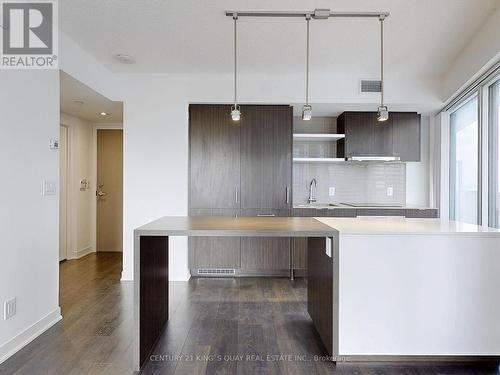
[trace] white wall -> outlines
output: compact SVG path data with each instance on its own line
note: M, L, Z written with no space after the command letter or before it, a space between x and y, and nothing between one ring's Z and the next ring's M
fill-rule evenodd
M17 314L12 318L5 321L0 317L0 362L26 342L60 319L60 312L58 304L58 258L59 208L58 195L42 197L42 181L47 180L58 182L59 166L59 152L48 149L50 138L59 138L59 73L55 71L0 71L0 157L1 183L0 206L0 236L2 240L0 252L0 304L12 297L17 297Z
M68 252L68 259L78 258L91 252L95 251L95 220L92 214L92 206L95 199L95 190L96 184L94 175L93 160L93 124L80 118L63 113L61 113L61 124L67 126L69 130L68 137L69 160L68 167L69 171L68 178L68 228L67 232ZM89 189L84 191L80 191L80 180L87 179L90 183Z
M473 38L468 42L466 46L454 60L453 64L449 68L444 78L443 99L445 101L490 67L493 63L500 61L500 5L490 16Z

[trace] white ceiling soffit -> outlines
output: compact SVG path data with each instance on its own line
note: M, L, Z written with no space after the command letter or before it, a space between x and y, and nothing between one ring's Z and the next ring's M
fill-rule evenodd
M441 76L499 3L499 0L359 0L302 0L257 0L250 2L242 0L209 1L191 0L163 1L151 0L65 0L60 2L60 28L112 71L153 73L232 73L232 19L224 14L224 10L312 10L316 8L330 8L337 11L389 11L392 15L385 21L386 72L394 76ZM377 19L338 18L311 21L311 74L355 74L359 77L376 77L379 70L379 25ZM305 21L299 18L288 19L284 18L241 18L238 22L239 34L239 69L240 73L303 74L305 62ZM131 55L136 60L135 64L120 64L113 56L120 53Z
M95 123L122 123L123 119L123 103L112 101L108 99L69 75L61 71L60 78L60 104L61 112ZM102 117L101 112L107 113Z

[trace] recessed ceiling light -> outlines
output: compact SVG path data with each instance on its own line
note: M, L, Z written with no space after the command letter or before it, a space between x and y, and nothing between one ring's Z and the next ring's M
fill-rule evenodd
M83 105L84 103L83 101L79 100L73 100L73 103L77 105Z
M135 59L130 55L124 54L117 54L116 56L115 54L115 59L121 63L126 64L131 64L135 63Z
M100 115L102 116L106 116L109 114L105 112L101 112Z

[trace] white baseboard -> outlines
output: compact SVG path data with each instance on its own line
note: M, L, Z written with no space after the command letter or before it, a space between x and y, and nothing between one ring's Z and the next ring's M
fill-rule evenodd
M75 256L71 259L78 259L83 257L93 252L95 252L94 248L92 246L88 246L75 252Z
M20 350L43 333L62 319L60 307L57 308L13 338L0 346L0 364L2 363Z

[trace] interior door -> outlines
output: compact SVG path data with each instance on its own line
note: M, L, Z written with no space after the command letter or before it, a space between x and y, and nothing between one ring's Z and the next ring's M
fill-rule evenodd
M97 130L97 190L96 194L97 202L97 251L104 252L121 252L123 248L122 244L123 240L122 232L123 214L123 137L122 130L115 129L109 130Z
M61 261L67 259L67 220L68 180L68 128L65 126L60 126L59 150L60 152L60 179L59 186L60 193L59 197L60 201L59 210L59 260Z

